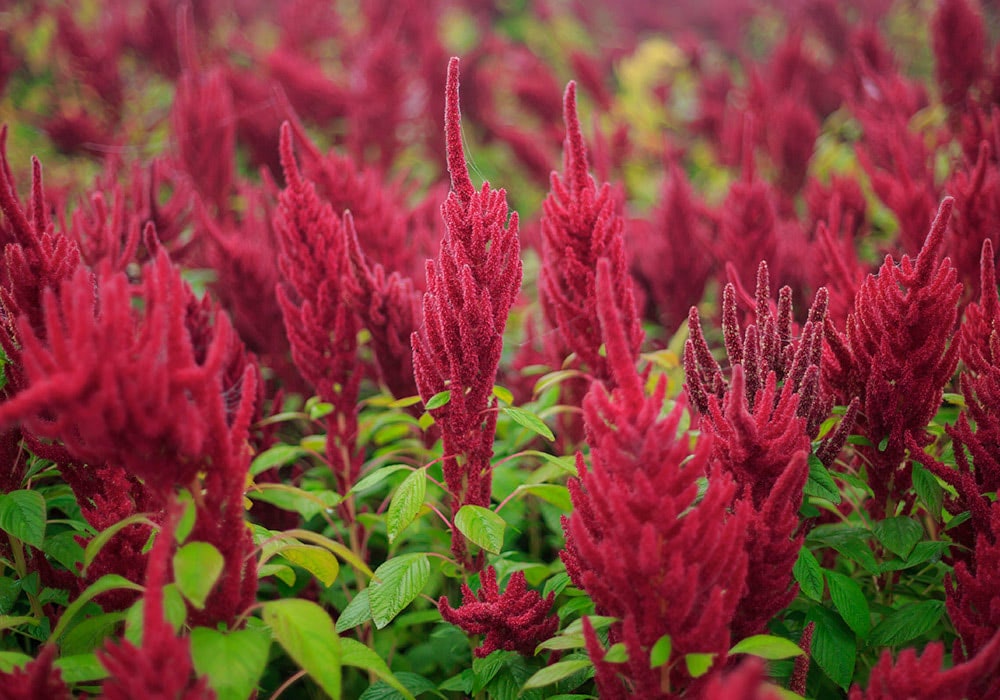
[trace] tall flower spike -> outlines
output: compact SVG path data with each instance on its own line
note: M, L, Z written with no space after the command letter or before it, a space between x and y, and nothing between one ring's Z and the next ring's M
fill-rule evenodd
M441 597L438 604L442 617L448 622L459 627L468 634L482 634L486 637L475 650L475 657L482 658L499 649L518 652L528 656L533 654L538 644L552 636L558 627L558 617L549 614L555 593L544 599L536 592L528 589L523 571L517 571L511 577L503 594L499 593L496 570L491 566L480 572L481 588L477 596L466 584L462 585L463 604L457 609L451 607L446 597Z
M423 325L412 336L413 364L417 387L425 404L434 395L447 390L451 393L449 403L431 412L442 432L444 452L443 471L453 514L466 504L488 507L491 499L493 442L496 422L495 399L491 396L502 349L502 336L509 312L519 293L522 275L516 211L509 217L505 190L492 190L487 182L477 191L471 184L462 148L459 102L459 59L452 58L448 67L445 117L448 166L453 186L440 210L446 227L437 260L427 262L427 290L423 298ZM453 553L468 565L465 539L455 529L452 544Z

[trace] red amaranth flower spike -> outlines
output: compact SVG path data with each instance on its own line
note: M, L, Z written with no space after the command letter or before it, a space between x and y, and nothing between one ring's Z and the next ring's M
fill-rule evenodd
M52 667L58 652L58 645L51 643L44 645L37 658L30 662L22 669L15 669L10 672L0 672L0 700L72 700L73 696L62 679L60 669Z
M950 108L958 110L966 100L970 89L984 76L986 67L986 33L982 15L974 3L967 0L941 0L931 22L931 32L935 63L935 77L941 89L941 100Z
M499 593L496 570L491 565L480 572L481 587L479 593L475 595L466 584L462 585L462 605L453 609L445 596L437 603L442 616L448 622L459 627L468 634L478 634L486 636L474 652L476 657L483 658L497 650L515 651L527 656L533 655L538 644L552 636L558 628L559 620L550 610L554 599L554 592L543 599L537 592L528 589L523 570L513 573L503 594Z

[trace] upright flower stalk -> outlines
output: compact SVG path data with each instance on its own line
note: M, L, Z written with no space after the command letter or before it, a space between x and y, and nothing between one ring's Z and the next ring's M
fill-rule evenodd
M426 263L427 290L423 298L423 325L412 335L413 363L417 387L425 403L440 392L450 391L448 403L431 411L441 430L444 450L443 471L453 515L464 505L489 506L491 496L493 443L496 423L496 399L491 395L502 350L502 336L510 310L520 289L522 269L519 253L517 212L509 215L505 190L492 190L487 182L477 191L469 176L463 152L459 103L459 59L452 58L448 67L445 118L447 161L452 187L441 209L446 227L437 259ZM458 559L469 564L464 537L453 528L452 550Z

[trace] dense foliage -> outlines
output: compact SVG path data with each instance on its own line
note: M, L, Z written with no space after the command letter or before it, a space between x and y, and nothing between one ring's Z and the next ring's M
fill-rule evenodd
M971 0L582 2L114 0L68 4L48 0L0 5L0 549L0 699L121 698L705 698L987 699L1000 697L1000 310L995 267L1000 234L1000 14Z

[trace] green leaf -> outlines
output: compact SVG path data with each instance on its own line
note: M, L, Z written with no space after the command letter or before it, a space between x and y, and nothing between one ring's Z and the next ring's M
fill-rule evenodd
M432 693L443 700L445 697L433 682L417 673L401 671L395 674L396 678L412 696L422 695L426 693ZM362 693L358 700L402 700L407 697L395 689L383 680L373 684Z
M430 564L426 555L413 553L395 557L387 561L377 568L369 589L369 602L373 620L377 629L382 629L388 625L396 615L404 609L420 594L430 577Z
M218 700L246 700L255 689L266 668L271 642L270 636L262 629L247 629L226 633L203 627L196 627L190 633L191 653L195 670L199 676L207 676L209 685L215 692Z
M315 491L306 491L297 487L282 483L257 483L246 492L247 497L257 501L265 502L285 510L298 513L307 521L323 512L330 512L341 502L342 498L334 492L329 490Z
M338 634L354 628L366 622L372 618L369 599L369 590L366 588L356 594L355 596L341 612L336 622L336 630Z
M421 399L419 395L414 395L412 396L404 397L394 400L388 404L388 408L404 408L415 405L421 402Z
M493 652L484 658L473 658L472 665L472 669L474 676L474 682L472 688L472 694L479 694L497 675L506 665L514 652L499 650Z
M897 647L911 641L933 629L942 616L945 610L944 602L936 600L926 600L908 604L884 617L872 630L868 642L870 646L874 648L887 646L892 647Z
M516 489L519 491L532 494L553 505L560 510L566 513L571 512L573 508L571 499L568 488L564 486L556 484L523 484Z
M196 609L203 610L205 602L223 570L225 563L223 556L216 547L206 542L193 542L182 546L173 556L173 567L175 582L179 590Z
M624 643L619 642L612 645L607 651L603 660L609 663L624 663L629 660L629 656L627 648Z
M63 682L69 685L97 681L108 677L109 673L100 662L95 653L88 653L79 655L65 656L54 661L52 666L60 671Z
M848 626L862 639L866 639L871 629L871 624L869 604L858 582L848 576L832 571L826 571L826 579L834 606Z
M273 575L288 586L293 586L296 580L296 576L294 571L290 567L283 564L272 564L270 563L257 566L257 575L259 580Z
M389 545L393 543L396 539L416 517L424 503L426 495L426 474L424 469L418 469L407 476L397 489L389 506L386 519Z
M366 563L355 553L344 545L318 533L303 529L293 529L284 532L283 535L316 544L327 549L349 564L358 571L370 577L374 574Z
M597 631L610 627L618 618L609 616L587 615L588 618L594 630ZM583 627L582 618L575 620L566 627L562 634L583 634Z
M427 430L435 424L435 419L430 413L425 411L418 419L418 426L423 430Z
M187 619L188 605L174 582L163 587L163 607L165 620L174 628L175 633L179 633ZM125 638L137 646L142 646L145 598L139 598L126 612Z
M40 492L28 490L17 490L0 495L0 529L27 544L40 549L43 545L46 519L46 509L45 500Z
M670 635L663 635L655 642L650 652L650 664L651 668L657 668L662 666L668 662L672 653L672 641Z
M886 436L879 442L878 447L878 452L884 452L888 445L889 441L889 436Z
M526 690L545 687L558 682L584 669L592 666L592 662L587 659L570 659L572 660L561 661L546 667L533 674L525 683L522 689Z
M26 624L33 625L37 625L39 621L38 618L30 616L20 616L0 615L0 631L14 628L18 626Z
M148 514L135 514L124 519L110 526L99 533L89 541L84 551L83 568L83 573L86 574L87 568L91 564L102 549L113 536L127 527L137 524L144 524L148 525L155 530L159 530L159 526L149 519Z
M303 599L290 598L263 602L262 618L271 629L276 639L289 655L328 695L336 700L341 698L342 683L341 660L341 641L335 630L334 624L325 610L315 603Z
M841 493L832 476L816 455L810 454L808 458L809 475L804 488L804 494L825 499L836 505L841 503Z
M455 526L467 539L488 552L499 554L502 548L506 523L501 516L486 508L474 505L466 505L461 507L455 517Z
M306 450L297 445L278 444L260 453L254 458L250 466L249 473L254 476L273 468L290 464L307 454Z
M794 642L784 638L771 635L760 634L743 639L731 648L728 654L748 654L769 660L776 660L792 658L804 654L803 650Z
M311 574L326 587L330 587L338 577L339 571L339 563L335 556L327 550L316 546L306 545L299 545L282 549L279 555L292 564L301 567Z
M713 653L691 653L684 656L685 665L692 678L699 678L709 671L713 664L715 656Z
M536 415L523 409L509 406L500 408L500 412L505 414L518 424L542 436L551 441L554 441L554 435L547 425Z
M874 524L872 530L877 539L890 551L903 559L907 558L917 544L924 537L924 529L922 525L909 517L901 516L886 519Z
M69 571L76 572L78 565L82 564L84 555L84 549L77 540L80 533L70 530L46 537L43 546L43 551Z
M542 642L538 645L535 652L536 654L543 650L561 650L581 648L585 647L585 639L583 634L560 634Z
M373 488L382 482L389 476L399 471L411 469L410 465L400 464L394 464L379 469L365 476L352 486L348 492L348 494L364 491Z
M449 403L451 398L451 390L444 390L433 395L425 404L425 409L429 411L442 407Z
M81 611L84 606L97 596L103 593L114 590L122 590L143 591L144 587L134 583L117 574L106 574L86 588L64 611L48 640L55 642L64 632L75 616Z
M341 643L341 661L343 665L355 667L370 672L396 690L405 698L409 700L414 700L414 696L393 674L384 660L371 648L351 638L342 638Z
M126 612L115 612L97 615L84 619L78 624L69 629L60 645L60 653L65 656L71 656L85 654L92 652L102 645L103 641L114 633L126 618Z
M16 668L22 668L32 661L33 657L20 652L6 651L0 651L0 672L6 673L10 673Z
M841 554L864 567L869 573L877 576L880 572L880 568L868 543L868 539L872 534L864 528L855 528L851 527L829 531L823 538L817 538L825 545L831 547ZM813 532L808 539L813 539Z
M930 515L936 520L940 520L943 503L943 489L932 473L917 462L912 463L912 481L918 497Z
M175 528L174 535L175 541L179 544L183 544L191 532L196 522L197 510L195 502L190 492L185 489L180 492L177 497L177 501L184 505L184 510Z
M816 601L822 601L824 588L822 569L817 559L807 547L803 546L793 569L793 576L798 583L802 592L808 597Z
M816 605L810 608L805 619L805 623L816 622L810 653L812 659L828 677L844 690L848 690L853 676L857 654L856 639L854 634L837 613L823 606Z
M498 399L508 404L509 405L514 403L514 396L510 390L502 386L494 385L492 389L493 395Z

